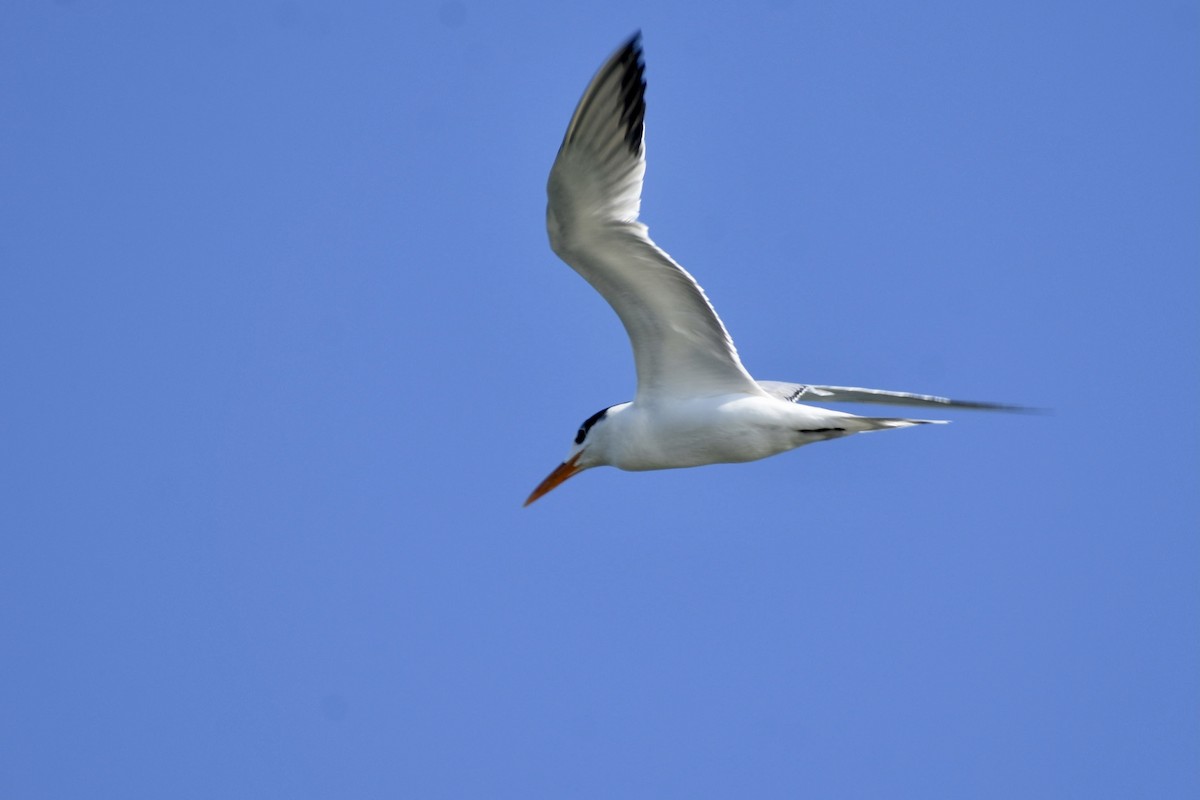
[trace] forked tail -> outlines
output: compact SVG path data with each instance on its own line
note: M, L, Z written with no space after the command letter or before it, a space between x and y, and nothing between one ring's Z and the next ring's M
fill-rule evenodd
M930 420L899 418L859 417L853 417L853 425L846 426L857 432L866 432L928 424L948 424L948 420Z
M801 444L840 438L854 434L926 424L946 424L941 420L921 420L917 419L864 417L848 414L838 414L825 417L813 424L800 427L795 430L804 436Z

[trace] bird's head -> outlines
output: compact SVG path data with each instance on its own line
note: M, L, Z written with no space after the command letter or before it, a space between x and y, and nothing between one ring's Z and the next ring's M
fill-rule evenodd
M615 406L611 406L597 412L584 420L577 432L570 450L565 460L548 475L533 491L525 502L526 507L574 475L589 468L608 464L607 455L606 433L610 415Z

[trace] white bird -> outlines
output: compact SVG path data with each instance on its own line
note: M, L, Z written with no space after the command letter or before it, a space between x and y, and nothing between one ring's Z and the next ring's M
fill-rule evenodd
M639 33L631 37L598 71L577 104L548 180L547 226L552 250L606 298L621 320L632 343L637 375L636 398L601 410L584 420L564 461L529 494L526 507L581 470L608 465L625 470L650 470L753 461L815 442L860 433L943 421L864 417L797 402L879 402L908 405L1016 410L1008 406L889 391L754 380L743 366L730 336L697 281L649 238L647 227L638 221L645 165L643 64Z

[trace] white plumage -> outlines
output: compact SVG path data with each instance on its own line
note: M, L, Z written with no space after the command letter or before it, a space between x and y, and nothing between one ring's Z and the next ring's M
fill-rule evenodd
M632 344L638 374L635 399L598 412L584 422L567 457L528 497L526 506L579 471L606 464L627 470L650 470L756 460L813 442L863 432L922 424L929 420L864 417L797 403L801 400L821 402L880 402L907 405L1001 409L1010 407L881 390L756 381L743 367L732 340L698 283L649 238L647 227L638 221L645 168L643 63L639 35L634 35L601 67L579 101L549 176L547 226L552 249L607 300L623 323Z

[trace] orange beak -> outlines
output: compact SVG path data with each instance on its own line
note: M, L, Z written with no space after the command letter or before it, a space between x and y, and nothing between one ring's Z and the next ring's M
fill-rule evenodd
M579 453L572 457L555 468L533 491L524 503L526 507L568 479L582 470L577 464L579 457Z

